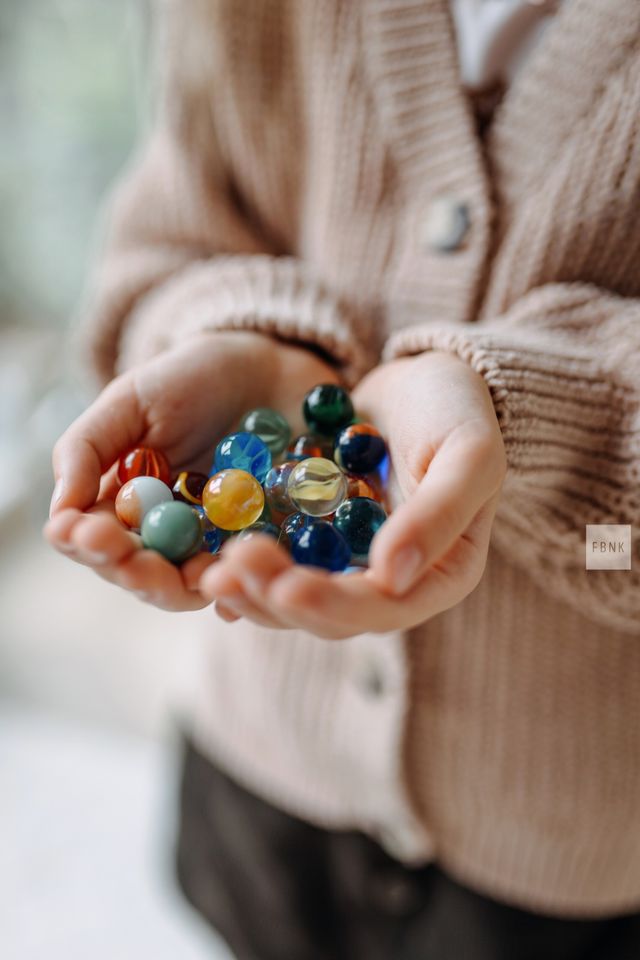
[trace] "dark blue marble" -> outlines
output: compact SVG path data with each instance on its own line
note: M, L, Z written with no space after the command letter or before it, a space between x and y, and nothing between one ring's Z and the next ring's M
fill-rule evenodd
M345 569L349 563L351 552L344 538L332 524L325 520L310 519L308 524L292 542L292 557L298 563L324 568L332 572L339 572Z

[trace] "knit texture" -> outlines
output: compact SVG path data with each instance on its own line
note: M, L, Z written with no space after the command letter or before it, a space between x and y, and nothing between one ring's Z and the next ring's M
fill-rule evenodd
M159 107L153 132L115 196L86 330L94 367L103 380L204 329L253 329L322 348L351 385L378 360L435 349L456 353L487 379L502 429L509 463L485 577L468 600L404 637L395 634L330 645L304 635L216 624L194 721L199 745L236 778L271 801L319 824L366 829L407 862L436 858L461 880L502 899L551 912L599 914L640 907L640 374L640 4L635 0L567 0L502 102L482 143L461 85L447 0L322 0L256 0L248 9L234 0L165 0ZM585 571L585 523L632 523L634 534L632 571ZM460 249L446 253L424 246L420 229L433 201L444 194L467 204L471 226ZM385 678L381 696L372 696L362 678L373 668Z

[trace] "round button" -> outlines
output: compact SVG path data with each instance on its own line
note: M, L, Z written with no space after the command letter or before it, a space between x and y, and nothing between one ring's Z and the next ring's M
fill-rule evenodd
M423 249L431 252L442 253L452 252L460 248L471 224L469 208L467 204L450 195L442 195L434 200L428 209L420 230L420 241Z
M422 903L423 894L418 881L398 869L391 868L374 873L369 879L369 900L372 906L379 911L394 917L404 917L418 910Z
M366 696L374 698L382 696L385 691L385 684L384 677L380 668L373 659L366 659L361 666L357 676L357 683L360 689Z

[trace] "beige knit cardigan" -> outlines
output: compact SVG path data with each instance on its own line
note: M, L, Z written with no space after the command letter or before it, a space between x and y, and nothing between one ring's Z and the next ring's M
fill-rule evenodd
M536 909L584 916L640 908L640 144L640 3L636 0L568 0L505 97L482 144L460 82L447 0L165 0L167 17L161 61L164 84L155 126L115 199L88 327L94 363L103 379L204 329L254 329L323 348L351 384L380 359L434 349L456 352L487 379L503 431L509 467L484 580L467 600L408 635L360 636L343 644L211 619L210 656L193 722L201 747L242 783L287 810L326 826L365 829L407 863L435 858L456 877L486 893ZM633 524L634 570L585 571L585 523ZM422 226L434 200L445 195L466 203L471 223L461 248L446 253L424 244Z

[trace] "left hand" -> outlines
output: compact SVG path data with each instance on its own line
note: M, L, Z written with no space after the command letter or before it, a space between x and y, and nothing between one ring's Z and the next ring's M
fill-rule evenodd
M374 539L368 571L342 576L292 563L285 551L266 537L228 544L221 561L204 572L199 586L202 593L216 600L217 611L228 621L245 617L265 626L302 629L321 637L339 639L369 632L379 633L414 627L463 600L478 584L486 563L491 528L506 468L504 445L489 391L483 378L460 359L444 353L431 352L412 358L404 358L375 368L352 394L357 413L377 426L388 441L393 466L392 487L395 511Z

